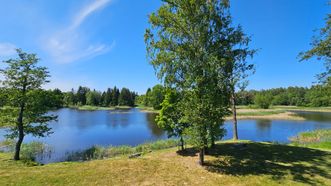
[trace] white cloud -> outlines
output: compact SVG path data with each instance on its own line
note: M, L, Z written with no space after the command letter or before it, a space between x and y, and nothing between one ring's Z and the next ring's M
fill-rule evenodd
M97 43L98 44L89 44L86 40L87 36L79 33L79 27L86 19L89 16L98 10L99 10L108 4L111 0L96 0L84 7L75 15L71 24L65 28L59 30L48 36L46 40L43 44L44 49L52 56L55 62L62 63L68 63L83 59L89 58L106 53L114 46L114 42L110 45Z
M94 2L90 4L85 7L76 15L70 28L70 29L74 29L80 26L81 23L90 15L94 12L108 4L111 1L109 0L95 0Z
M16 53L15 48L16 50L16 46L14 44L10 43L0 43L0 56L2 57L11 56L15 54Z

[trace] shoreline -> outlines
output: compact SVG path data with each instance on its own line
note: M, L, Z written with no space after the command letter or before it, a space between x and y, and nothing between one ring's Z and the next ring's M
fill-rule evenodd
M276 114L264 115L238 115L237 118L239 120L256 119L276 120L286 120L301 121L305 121L306 119L302 117L298 116L295 115L295 113L287 111L287 112L280 113ZM225 121L229 121L233 120L232 116L227 116L225 119Z

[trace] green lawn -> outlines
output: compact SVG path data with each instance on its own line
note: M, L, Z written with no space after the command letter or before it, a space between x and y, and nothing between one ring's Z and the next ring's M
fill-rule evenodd
M135 159L129 159L125 156L102 160L95 160L86 162L64 163L57 163L40 166L29 167L21 162L15 162L11 160L9 155L0 153L0 185L237 185L327 185L331 185L331 153L326 151L294 146L265 143L239 142L246 145L238 145L234 142L222 142L217 144L215 150L210 150L206 158L206 166L202 167L197 164L197 157L196 152L192 149L188 149L185 153L176 154L177 148L173 148L156 151Z

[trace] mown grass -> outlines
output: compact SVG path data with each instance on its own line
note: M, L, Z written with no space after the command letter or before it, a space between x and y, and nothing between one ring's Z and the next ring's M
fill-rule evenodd
M84 162L71 162L57 163L40 166L29 167L21 162L16 162L11 160L8 154L0 153L0 185L240 185L331 185L331 156L330 152L307 148L294 146L265 143L243 142L221 142L216 145L215 149L209 150L206 156L206 164L203 168L197 164L197 152L193 149L188 149L180 154L176 153L177 148L165 149L148 153L139 158L129 159L125 156L102 160L96 160Z
M308 132L304 132L300 133L296 136L291 138L292 144L297 146L301 146L315 148L331 150L331 129L320 129L322 130L317 130Z

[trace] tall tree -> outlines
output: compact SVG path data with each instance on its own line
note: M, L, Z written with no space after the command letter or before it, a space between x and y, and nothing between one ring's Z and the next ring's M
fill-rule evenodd
M119 105L132 106L134 106L134 101L131 93L129 89L125 88L122 88L120 93L119 100Z
M218 130L221 126L223 122L223 117L227 113L229 98L227 87L228 70L227 63L231 63L233 51L232 50L233 43L238 43L232 39L233 32L237 32L238 28L231 26L231 17L229 13L229 2L225 0L163 0L163 5L159 8L157 12L151 14L149 18L151 25L151 29L146 29L145 40L151 63L157 71L158 78L162 79L166 87L175 87L180 91L187 91L184 101L186 105L185 112L190 124L191 136L195 140L195 145L199 150L199 163L204 164L204 151L208 146L208 142L213 142L222 135L222 131Z
M104 105L108 107L109 106L111 105L112 99L112 89L108 88L105 95L104 101Z
M11 132L7 137L18 138L15 149L14 160L20 160L20 151L22 143L26 134L31 134L35 136L40 136L42 137L51 133L50 128L46 126L48 122L56 119L56 116L48 115L47 112L52 106L52 99L47 92L41 89L42 85L48 82L47 78L50 76L46 68L37 66L39 60L35 54L28 54L17 48L18 58L16 59L11 59L3 62L8 66L6 68L1 70L1 72L5 78L2 83L9 91L8 98L9 96L9 103L11 107L9 111L1 110L6 114L2 118L4 122L13 123L17 124L11 128ZM13 119L14 116L17 119Z
M82 105L86 105L86 95L88 91L89 93L90 89L86 87L79 86L79 87L76 94L77 102L77 104Z
M331 74L331 14L328 14L325 20L326 20L326 24L324 28L320 29L319 35L315 36L312 41L311 45L311 49L305 52L300 53L299 56L301 61L310 59L316 56L318 60L323 60L326 71L322 73L317 76L320 82L325 83L327 79ZM331 6L331 0L328 5Z
M151 100L150 102L151 98L151 90L152 89L148 88L145 95L144 100L143 102L145 106L151 106Z
M114 106L117 106L119 103L119 97L120 93L118 88L116 86L113 88L112 95L112 104L110 105Z

